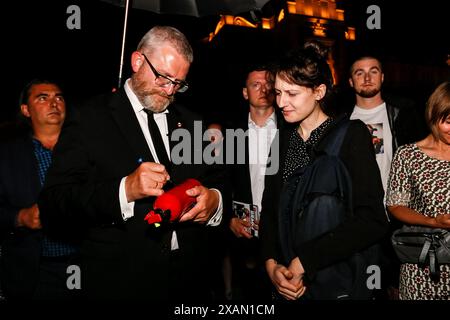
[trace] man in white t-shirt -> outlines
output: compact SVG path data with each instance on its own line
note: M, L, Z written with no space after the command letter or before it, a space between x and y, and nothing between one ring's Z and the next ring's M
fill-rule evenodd
M387 182L393 153L393 148L392 133L386 105L381 95L381 87L384 80L381 64L377 59L370 57L363 57L352 64L349 82L356 94L356 104L351 115L350 119L359 119L365 123L371 133L377 160L381 175L384 189L386 191Z
M393 105L391 100L387 102L383 98L381 90L384 79L384 75L381 62L376 58L372 56L363 56L355 60L351 66L350 71L349 84L354 90L356 97L356 103L350 117L352 119L359 119L365 123L371 133L377 162L379 167L384 190L386 190L392 158L397 148L404 144L420 140L425 135L423 117L420 117L415 109L411 106L406 104L406 100L400 103L403 107L399 108L399 101ZM398 269L399 267L397 259L391 248L388 234L384 249L385 257L388 261L382 270L383 274L382 277L386 282L386 286L392 288L398 287ZM395 299L395 289L387 292L389 298ZM398 227L395 221L391 219L392 225L392 230Z
M377 161L379 167L384 190L386 191L392 157L398 145L395 137L394 118L398 113L398 109L388 106L382 97L381 89L384 79L384 74L382 70L382 66L379 60L370 56L366 56L358 59L353 63L350 69L350 73L349 84L354 90L356 97L356 103L350 117L352 119L359 119L365 123L371 133ZM386 282L383 286L390 288L385 292L390 299L395 299L398 286L398 263L389 246L388 238L386 238L383 251L388 262L383 262L382 272L387 274L381 275Z
M423 115L415 108L414 103L411 99L396 97L387 97L381 89L384 79L383 69L380 60L372 56L363 56L353 61L350 70L349 84L354 90L356 98L356 103L351 114L351 119L360 119L365 123L372 134L374 147L384 187L386 189L392 157L399 146L421 140L428 134Z

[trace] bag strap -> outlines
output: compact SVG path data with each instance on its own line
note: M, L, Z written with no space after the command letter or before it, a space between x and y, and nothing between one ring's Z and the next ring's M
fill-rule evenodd
M329 134L330 137L324 149L325 152L329 155L338 156L345 136L350 123L350 121L348 118L344 118L339 121L337 125Z
M437 240L442 248L443 248L443 250L447 251L447 252L449 255L450 257L450 249L442 237L439 237Z
M423 247L419 256L419 265L426 265L426 258L428 257L429 261L428 262L429 270L431 279L440 279L439 261L438 261L435 249L437 248L436 243L437 241L446 249L445 245L441 239L436 239L432 236L433 237L426 237Z
M439 279L440 277L440 273L439 264L441 263L437 257L437 253L436 253L435 249L439 247L439 246L434 246L434 249L430 250L430 254L429 257L430 261L429 265L430 271L430 277L433 279ZM439 243L439 244L443 249L449 253L450 253L450 249L447 246L442 237L442 235L435 237L433 237L433 241Z
M429 264L430 278L433 279L439 279L440 277L440 272L438 262L436 258L436 254L434 250L430 250L429 253Z
M419 256L419 262L420 264L424 264L427 256L430 251L431 245L431 240L428 238L426 238L426 239L423 246Z

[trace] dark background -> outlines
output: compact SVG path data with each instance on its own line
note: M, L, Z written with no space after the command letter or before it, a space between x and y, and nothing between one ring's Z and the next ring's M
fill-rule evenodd
M19 0L8 3L8 9L2 9L3 85L5 89L0 110L0 122L12 121L17 113L19 92L26 82L35 77L48 77L61 83L70 104L74 104L95 94L110 91L117 86L124 14L124 8L93 0L67 0L51 1L47 0L28 2ZM357 28L357 41L348 44L346 60L350 60L350 54L362 51L372 52L380 56L385 63L386 80L385 89L411 98L420 106L424 105L426 98L438 83L449 78L449 68L446 64L447 56L450 52L448 14L442 1L430 1L419 4L409 1L369 1L343 0L338 2L338 6L344 9L346 24ZM246 28L224 28L212 43L203 41L214 29L219 17L211 16L201 18L171 15L160 15L145 11L133 9L130 11L125 56L123 78L130 76L129 57L140 39L149 28L157 24L169 24L178 28L186 34L195 49L195 60L188 78L191 85L189 90L178 98L183 102L213 118L228 119L241 108L240 70L248 61L273 58L296 45L287 39L280 40L280 34L266 30L258 31ZM381 30L367 30L366 25L367 16L366 8L373 3L381 7ZM81 30L69 30L66 26L67 6L77 4L81 9ZM283 5L282 1L273 0L274 6ZM345 81L338 84L345 88Z

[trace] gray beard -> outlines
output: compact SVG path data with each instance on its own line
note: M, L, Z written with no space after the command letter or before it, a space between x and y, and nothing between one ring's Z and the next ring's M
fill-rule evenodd
M163 103L155 99L156 95L163 96L155 90L152 91L144 90L145 82L140 80L134 75L131 80L132 80L131 84L134 92L140 102L144 108L153 112L154 113L160 113L166 110L169 105L175 100L173 95L169 97L165 96L168 99Z
M170 99L170 98L164 103L162 103L156 102L153 95L144 95L143 97L139 97L139 99L144 108L153 112L154 113L160 113L166 110L167 108L174 99Z

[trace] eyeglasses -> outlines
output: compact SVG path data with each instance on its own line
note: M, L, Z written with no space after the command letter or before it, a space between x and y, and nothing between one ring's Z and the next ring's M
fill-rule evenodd
M141 53L150 67L155 76L155 82L158 86L163 87L169 87L171 84L177 92L182 92L180 93L187 91L189 87L187 82L186 82L182 80L173 80L168 77L161 74L157 71L148 59L145 54Z

